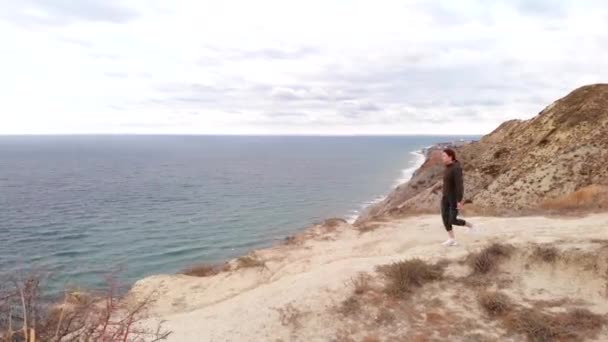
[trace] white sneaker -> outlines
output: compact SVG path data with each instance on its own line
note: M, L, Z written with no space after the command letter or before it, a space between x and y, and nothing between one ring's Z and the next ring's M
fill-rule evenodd
M478 233L478 231L473 224L467 221L465 225L467 228L466 233L469 234L474 234Z
M449 239L442 243L443 246L447 246L447 247L451 246L455 246L459 244L455 241L457 240L451 239Z

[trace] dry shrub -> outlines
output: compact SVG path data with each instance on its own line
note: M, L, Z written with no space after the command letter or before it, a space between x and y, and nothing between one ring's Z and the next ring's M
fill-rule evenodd
M572 193L555 198L547 200L541 203L540 208L547 210L557 210L561 211L565 210L586 209L604 209L608 207L608 186L598 185L589 185L578 190Z
M326 219L322 224L324 226L328 228L336 228L343 224L346 224L347 222L346 220L339 218L328 218L330 219Z
M301 322L302 316L303 318L303 313L291 303L284 306L286 307L276 309L277 313L278 312L281 323L283 326L290 327L295 330L301 328L302 323Z
M445 306L444 301L437 297L432 298L426 299L425 299L420 302L426 307L431 308L440 308Z
M301 241L295 236L287 236L283 241L284 244L290 246L301 244Z
M426 283L442 279L445 267L445 263L430 264L420 259L417 258L378 267L378 271L382 273L386 278L385 291L389 294L396 297L404 297L410 294L417 288L421 287Z
M352 337L353 333L350 331L343 328L339 328L335 336L331 341L334 342L356 342L356 340Z
M229 271L229 267L227 264L219 265L203 264L192 266L180 272L185 275L199 277L206 277L213 276L225 271Z
M514 332L526 335L530 341L578 340L586 340L595 337L602 328L606 321L604 317L593 313L585 309L573 309L565 312L552 315L540 312L536 309L528 309L526 308L510 314L505 320L505 324L510 332Z
M536 260L540 260L549 263L554 263L558 259L559 255L559 251L556 247L548 245L535 246L532 254L532 258Z
M560 299L538 300L524 300L531 304L535 308L542 310L548 308L553 308L577 305L579 306L586 305L586 303L584 300L580 299L575 300L570 298L558 298Z
M396 319L396 317L394 313L389 310L385 308L381 308L377 315L375 319L375 323L381 326L388 325L392 324Z
M368 274L364 273L360 273L357 277L351 280L352 284L354 288L354 294L357 295L362 295L372 290L372 287L370 283L372 279L372 277Z
M466 204L462 210L462 214L466 216L492 217L504 216L506 212L502 212L497 208L489 207L473 203L469 204Z
M566 312L552 315L541 312L535 309L524 309L509 317L506 321L507 326L517 332L526 334L530 340L537 341L560 340L568 339L571 340L583 340L594 337L602 328L606 321L604 317L593 313L585 309L573 309Z
M439 312L427 312L425 316L426 316L425 319L427 324L432 326L436 326L446 321L446 319L445 315Z
M374 231L382 227L383 224L382 223L374 222L366 222L357 226L357 230L362 234Z
M360 312L361 310L361 305L357 298L356 299L353 295L347 299L343 301L338 309L338 313L339 313L344 316L351 316L356 314Z
M556 321L562 326L569 330L586 332L591 334L598 332L606 322L606 317L596 314L585 309L574 309L564 313L562 313L556 316Z
M498 243L494 243L477 253L470 254L468 258L468 263L472 270L474 275L482 275L490 273L497 270L498 265L501 260L507 258L512 254L513 248L512 246Z
M502 316L512 310L512 304L509 298L505 294L498 292L481 292L478 296L478 302L485 312L491 317L497 317Z
M24 278L17 278L12 285L4 284L0 293L0 341L51 341L56 342L77 341L158 341L166 339L171 333L162 330L162 322L153 330L145 328L141 323L149 317L148 311L155 299L155 292L139 299L133 296L126 297L121 295L115 273L106 277L107 289L102 292L66 292L63 301L46 300L42 293L41 278L36 274L31 274Z
M479 333L473 333L465 335L463 340L467 342L494 342L496 338L487 337Z
M239 257L237 260L237 269L249 268L253 268L260 267L265 268L267 267L265 262L264 261L252 256L242 256L244 257Z

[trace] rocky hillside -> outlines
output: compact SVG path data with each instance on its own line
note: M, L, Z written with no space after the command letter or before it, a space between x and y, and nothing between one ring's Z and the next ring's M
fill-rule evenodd
M527 121L516 120L505 122L493 132L478 141L455 148L465 173L465 199L469 204L468 209L479 214L513 214L552 209L557 210L585 207L589 209L606 209L606 201L599 201L598 197L607 198L608 174L608 84L596 84L579 88L547 107L535 117ZM437 211L441 189L442 176L441 151L437 149L429 152L427 160L409 182L398 187L382 202L371 207L357 220L357 225L383 218L404 216L412 214Z

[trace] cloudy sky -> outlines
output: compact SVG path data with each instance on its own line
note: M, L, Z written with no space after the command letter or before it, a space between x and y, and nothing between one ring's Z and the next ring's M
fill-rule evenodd
M281 1L25 0L0 0L0 134L77 133L257 134L413 134L487 133L508 118L531 118L546 105L580 85L608 81L608 3L604 0L559 0L315 1Z

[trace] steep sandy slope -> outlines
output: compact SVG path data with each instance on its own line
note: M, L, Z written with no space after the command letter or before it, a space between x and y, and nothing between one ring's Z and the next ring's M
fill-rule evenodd
M590 209L606 209L605 187L608 183L608 84L596 84L579 88L549 106L532 119L525 121L509 121L504 123L493 132L479 141L456 148L465 172L466 199L474 204L470 207L481 213L500 214L512 214L544 209L567 207L586 207ZM357 225L381 217L398 217L412 213L436 211L440 194L442 168L438 151L431 153L427 161L408 183L401 185L382 202L368 209L358 220ZM577 190L582 192L572 196Z

